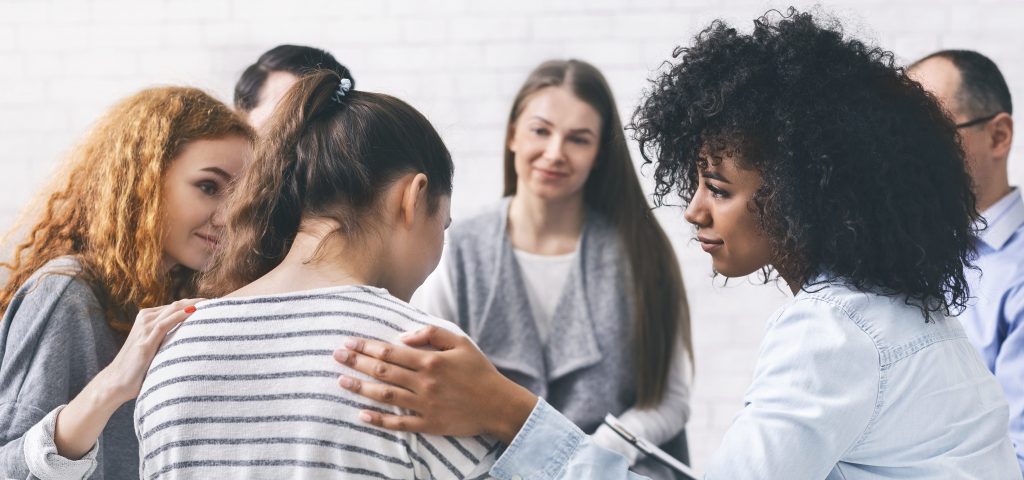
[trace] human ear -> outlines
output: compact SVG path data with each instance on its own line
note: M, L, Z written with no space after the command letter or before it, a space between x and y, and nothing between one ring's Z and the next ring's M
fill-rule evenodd
M990 145L993 155L998 158L1007 158L1012 144L1013 130L1013 119L1009 114L1004 112L997 115L990 123Z
M402 191L401 210L401 219L404 225L408 227L413 225L416 219L418 209L426 208L427 192L429 182L425 174L421 173L417 173L408 180Z
M510 152L514 153L516 152L515 145L515 139L518 121L518 118L517 121L510 123L508 127L507 136L506 147Z

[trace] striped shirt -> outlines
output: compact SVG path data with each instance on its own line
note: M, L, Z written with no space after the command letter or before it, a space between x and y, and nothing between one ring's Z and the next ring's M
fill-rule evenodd
M426 315L381 289L363 286L341 286L287 294L251 297L231 297L199 303L197 312L170 335L153 361L136 403L135 426L140 442L140 478L263 478L458 479L486 478L497 444L483 437L461 438L388 431L359 421L358 410L367 409L390 413L409 413L363 398L338 387L337 380L342 373L369 381L368 377L336 362L331 355L347 335L394 342L400 334L429 324L457 330L453 324Z

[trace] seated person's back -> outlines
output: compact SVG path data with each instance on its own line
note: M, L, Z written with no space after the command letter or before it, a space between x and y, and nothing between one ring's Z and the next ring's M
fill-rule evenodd
M481 438L453 438L386 431L359 420L361 409L399 413L389 406L362 401L339 386L339 377L356 373L336 362L332 354L350 336L397 342L399 334L429 325L458 328L415 309L405 303L439 262L449 219L453 165L446 147L429 122L408 104L387 95L353 90L351 80L325 70L299 80L282 99L257 145L255 159L236 180L225 210L209 222L225 232L203 230L181 248L216 248L213 265L201 280L201 292L214 300L201 303L194 314L167 337L152 364L136 405L135 424L140 440L141 478L244 478L469 479L487 476L494 443Z
M456 330L453 324L427 316L378 287L342 286L286 294L248 297L229 297L198 304L198 311L171 335L155 359L137 403L136 422L141 448L143 477L225 477L256 472L275 477L343 476L347 478L472 478L487 471L494 443L481 437L457 438L386 431L358 421L358 411L365 409L393 411L397 408L367 401L337 386L340 374L361 375L333 360L332 353L348 335L394 342L401 333L433 324Z

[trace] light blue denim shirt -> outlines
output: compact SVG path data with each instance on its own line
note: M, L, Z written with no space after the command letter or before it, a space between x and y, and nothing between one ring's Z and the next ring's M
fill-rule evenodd
M1014 444L1019 464L1024 471L1024 206L1019 189L1015 188L983 213L988 225L981 233L977 248L978 257L975 263L979 270L967 270L973 298L968 308L960 317L968 338L977 347L988 369L993 372L1003 388L1010 406L1010 437Z
M900 299L861 292L835 283L801 291L769 320L752 383L745 395L745 403L705 472L708 479L827 479L831 480L904 479L953 479L1018 480L1022 479L1007 432L1008 407L999 384L985 366L956 319L939 317L927 324L920 310ZM628 472L626 460L593 444L581 431L541 400L511 445L490 471L498 479L619 479L642 478Z

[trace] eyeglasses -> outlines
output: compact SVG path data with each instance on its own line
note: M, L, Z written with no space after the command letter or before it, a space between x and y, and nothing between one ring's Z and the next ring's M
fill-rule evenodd
M955 125L955 129L961 129L985 123L993 119L997 116L1004 112L997 112L988 116L986 116L977 118L961 123Z

